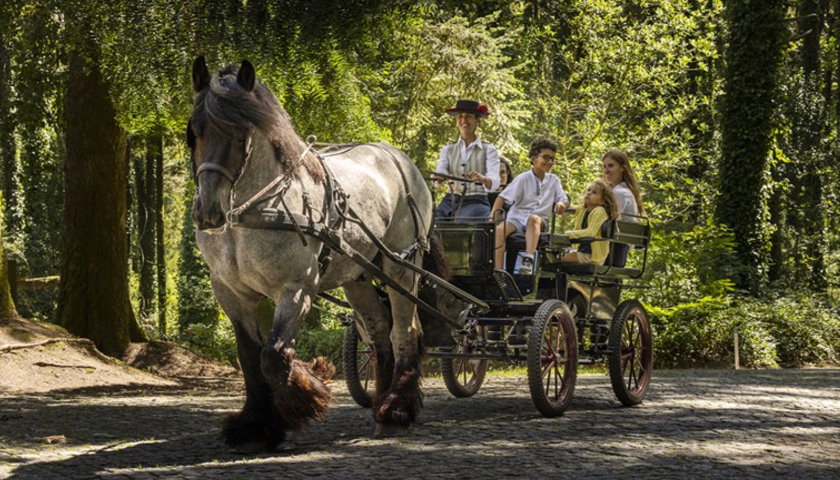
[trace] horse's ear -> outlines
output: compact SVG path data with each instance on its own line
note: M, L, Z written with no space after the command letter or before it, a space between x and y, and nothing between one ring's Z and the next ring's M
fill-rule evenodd
M252 64L247 60L243 59L237 75L237 83L249 92L254 90L256 79L255 69Z
M199 92L209 85L211 77L206 64L204 56L200 56L195 59L193 65L192 78L194 91Z

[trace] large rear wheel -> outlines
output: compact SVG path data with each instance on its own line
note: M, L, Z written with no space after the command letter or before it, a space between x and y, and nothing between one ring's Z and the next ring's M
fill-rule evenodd
M645 396L650 383L652 372L652 357L653 351L651 331L646 311L642 305L637 300L628 300L621 303L615 313L610 327L608 364L612 386L617 398L625 405L630 406L640 404Z
M528 340L528 380L532 399L538 411L545 416L550 417L559 416L567 409L573 398L578 364L578 346L573 316L565 302L551 299L545 302L539 307L534 317Z
M448 391L456 397L463 398L471 397L476 394L480 388L485 378L488 363L488 359L454 358L440 358L441 373ZM469 338L465 335L453 351L456 353L469 353L472 351L469 345Z
M357 329L356 324L345 327L343 350L343 363L346 385L351 396L358 405L367 408L372 406L372 400L375 393L375 352L372 344L364 340Z

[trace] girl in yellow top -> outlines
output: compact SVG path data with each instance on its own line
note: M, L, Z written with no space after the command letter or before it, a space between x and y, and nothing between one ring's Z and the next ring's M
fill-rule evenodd
M617 217L617 202L610 186L602 180L598 179L590 183L583 197L583 208L578 208L575 214L575 229L566 232L570 239L589 237L596 239L602 238L601 229L604 222ZM603 264L609 252L609 241L585 241L580 243L577 249L569 251L562 257L561 261L566 262L589 263Z

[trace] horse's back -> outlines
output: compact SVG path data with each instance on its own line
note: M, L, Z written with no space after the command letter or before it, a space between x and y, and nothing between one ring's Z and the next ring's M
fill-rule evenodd
M419 170L405 153L393 146L381 143L365 144L335 145L321 152L323 158L341 186L352 198L365 199L369 203L376 203L376 197L385 202L379 206L394 211L407 202L407 195L410 194L422 217L422 223L426 225L431 221L432 197Z

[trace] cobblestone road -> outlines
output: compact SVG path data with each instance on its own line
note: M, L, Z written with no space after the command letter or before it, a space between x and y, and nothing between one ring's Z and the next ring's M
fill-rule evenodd
M607 376L594 375L580 376L574 403L562 418L543 419L532 406L524 376L489 376L483 388L473 399L450 398L439 379L426 379L426 409L408 437L374 438L369 412L353 404L340 381L333 387L338 399L327 420L295 434L278 453L253 455L232 454L218 438L221 418L239 408L243 398L238 382L209 380L190 388L101 390L44 395L0 396L0 478L35 480L70 479L139 479L386 478L390 479L435 478L756 478L840 479L840 369L755 371L657 371L646 402L637 408L622 408L613 397Z

